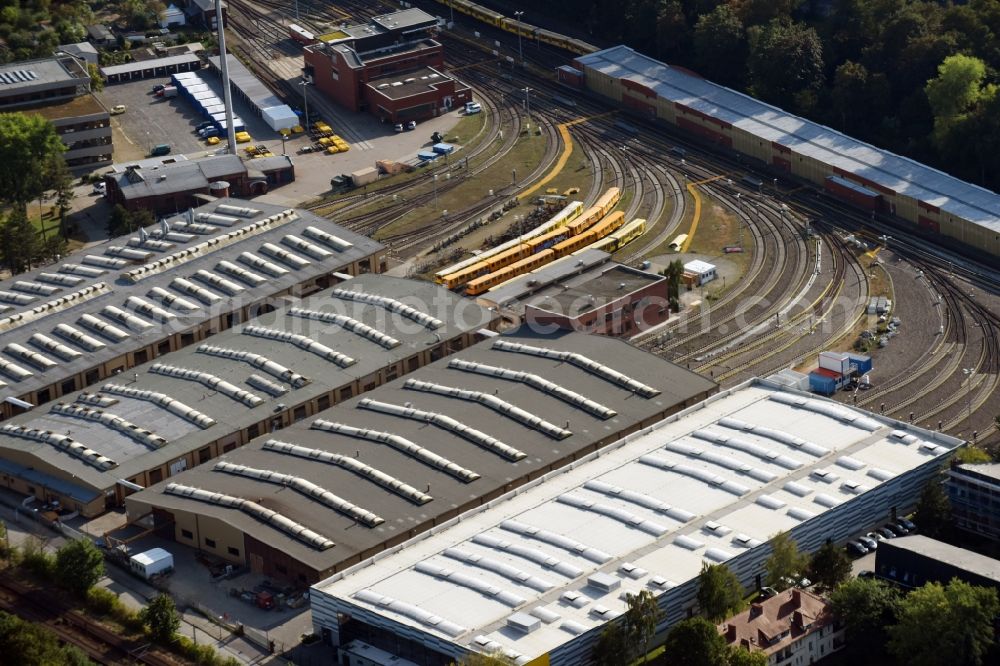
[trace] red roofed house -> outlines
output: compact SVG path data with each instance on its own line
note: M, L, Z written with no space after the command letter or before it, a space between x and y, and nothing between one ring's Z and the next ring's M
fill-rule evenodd
M765 653L771 666L806 666L820 660L843 647L844 643L844 630L835 626L832 613L827 602L820 597L801 589L791 589L764 601L752 604L750 609L726 621L719 629L728 644L744 648L752 652L761 651Z

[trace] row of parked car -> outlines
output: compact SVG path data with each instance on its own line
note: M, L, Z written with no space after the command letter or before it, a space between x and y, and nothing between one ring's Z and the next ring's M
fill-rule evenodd
M880 541L905 535L916 531L917 526L910 520L903 518L897 520L848 542L845 547L850 554L860 556L876 550Z

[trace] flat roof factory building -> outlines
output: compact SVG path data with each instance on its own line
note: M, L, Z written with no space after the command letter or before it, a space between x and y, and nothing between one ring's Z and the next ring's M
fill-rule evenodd
M501 336L488 339L285 429L263 436L209 464L202 465L127 498L126 506L131 522L150 513L164 535L255 571L301 584L314 582L370 558L557 469L711 395L718 387L707 379L616 340L574 333L549 336Z
M263 203L221 199L163 221L159 226L66 256L60 262L0 281L0 329L4 340L0 353L0 417L7 418L23 410L6 397L37 405L72 393L172 351L203 340L252 317L283 305L283 296L305 296L337 284L343 276L382 271L385 248L377 242L336 226L306 211Z
M310 595L315 631L334 646L358 639L423 665L449 663L469 652L501 651L518 664L580 665L589 663L591 651L605 624L626 611L625 594L651 590L665 615L654 640L661 640L668 628L695 609L699 573L703 565L725 563L746 588L763 572L771 536L786 530L804 552L812 552L829 539L838 542L914 505L926 480L936 473L962 441L754 379L649 427L511 493L313 586Z
M495 327L495 315L436 285L380 275L366 275L345 281L332 289L298 300L215 335L204 344L187 346L84 392L14 418L0 427L0 464L7 488L48 501L54 499L89 518L121 503L129 494L230 451L263 434L275 431L468 346L479 339L477 331ZM403 303L425 304L431 315ZM125 326L143 321L130 312Z

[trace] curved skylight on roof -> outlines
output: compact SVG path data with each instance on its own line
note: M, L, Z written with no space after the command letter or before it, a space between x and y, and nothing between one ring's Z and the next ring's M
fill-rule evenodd
M371 341L387 349L393 349L401 344L400 340L381 332L357 320L346 316L332 313L293 307L286 312L287 315L321 322L336 325Z
M481 477L478 473L463 467L440 455L430 450L420 446L405 438L391 433L368 429L355 427L322 419L315 419L310 426L313 429L325 431L349 437L385 444L398 451L407 455L428 466L448 474L467 483L474 481Z
M60 291L60 287L44 284L37 282L19 280L10 284L10 288L20 292L45 296L50 296Z
M363 398L358 402L357 407L408 419L432 424L466 439L483 448L499 455L509 460L516 461L526 457L526 453L505 444L499 440L471 427L465 425L452 417L434 412L423 411L413 408L378 401L368 398Z
M259 250L260 252L278 260L290 266L294 269L302 269L310 265L311 262L291 252L271 243L264 243Z
M35 333L29 338L29 342L35 346L56 356L66 361L72 361L82 356L81 353L41 333Z
M201 309L199 305L193 302L171 293L160 287L153 287L147 294L147 296L156 300L171 308L185 312L190 312Z
M111 459L102 455L68 436L41 429L34 429L12 424L6 424L0 427L0 432L20 438L45 443L70 455L101 471L106 471L117 467L118 463Z
M408 618L426 627L430 630L437 631L454 638L468 631L466 627L432 614L416 605L400 601L382 594L373 592L369 589L364 589L352 594L353 598L379 608L393 612Z
M290 389L282 384L256 374L250 374L245 382L252 387L263 391L275 397L279 397L288 393Z
M13 305L24 305L36 301L37 297L5 291L0 291L0 303L7 303Z
M333 253L319 246L291 234L284 236L281 240L282 243L311 257L318 260L323 260L333 255Z
M552 582L532 575L514 566L491 557L482 555L457 547L445 548L441 555L459 561L471 567L479 568L494 573L515 583L526 586L541 592L546 592L556 586Z
M543 392L601 419L606 420L616 416L617 412L597 402L537 375L459 359L451 359L447 367L467 372L499 378L524 384Z
M663 449L683 455L689 458L700 460L737 472L764 483L768 483L778 478L777 474L761 469L753 467L738 460L729 455L710 450L699 449L679 441L667 442Z
M268 261L249 252L242 252L237 258L237 260L255 269L265 273L272 277L279 277L288 273L288 270L278 265Z
M229 280L209 271L199 269L191 276L195 279L231 296L237 295L246 290L243 286L231 280Z
M544 420L527 411L513 405L490 394L440 385L410 378L404 384L404 388L479 403L505 416L555 439L564 439L570 436L572 432Z
M176 315L140 297L134 296L128 296L125 303L127 307L145 316L160 322L165 323L171 320L176 319Z
M304 447L272 439L263 442L263 449L279 453L322 462L340 467L356 474L416 504L424 504L431 501L433 497L375 468L361 462L357 459L317 449Z
M705 470L681 463L677 463L649 454L640 457L638 462L654 467L696 479L710 486L715 487L735 495L741 496L749 492L750 488L734 482Z
M536 540L554 546L572 554L598 564L604 564L612 559L611 555L599 549L591 547L576 540L566 536L547 530L528 525L509 518L500 523L499 527L503 529L520 535L526 538Z
M8 331L20 327L44 316L76 306L109 292L109 286L104 282L98 282L91 285L40 304L28 310L9 315L0 320L0 331ZM34 297L24 296L34 302Z
M51 273L41 272L36 277L39 281L64 286L75 286L85 281L83 278L55 273Z
M303 478L270 470L260 469L219 461L214 466L212 470L292 488L301 494L329 507L368 527L373 527L383 523L384 519L372 512L364 509Z
M866 416L859 412L826 401L802 397L781 392L774 392L768 395L770 400L830 417L842 423L872 432L883 426L873 418Z
M0 372L17 381L22 381L35 375L32 372L15 363L1 359L0 360Z
M608 504L593 501L581 496L566 493L556 497L556 501L584 511L591 512L607 517L628 526L656 536L661 536L670 530L667 527L621 508Z
M659 390L633 379L628 376L578 353L533 346L525 344L501 340L495 340L492 345L492 349L530 355L567 362L601 378L646 398L650 398L660 394Z
M176 277L170 282L169 287L180 293L192 296L206 305L211 305L223 300L221 296L206 289L182 277Z
M584 570L570 563L561 560L542 550L507 541L486 533L487 534L477 534L472 537L472 542L487 548L503 552L532 562L570 579L583 575Z
M341 367L347 367L357 363L355 359L332 349L305 336L275 329L251 325L246 325L241 330L241 334L288 343L314 354Z
M159 363L155 363L149 368L149 372L186 381L195 382L220 393L251 408L262 404L265 400L253 393L242 389L214 375L191 369Z
M215 270L238 279L252 287L257 287L267 283L268 279L258 274L243 268L231 262L223 260L216 264Z
M418 310L397 300L377 295L345 288L334 288L330 294L336 298L369 304L377 306L410 319L430 330L435 330L444 326L444 322Z
M692 432L690 436L724 447L741 451L759 459L769 462L790 470L800 469L804 463L740 437L706 429L700 429Z
M24 361L37 368L44 371L57 366L58 363L39 353L25 347L17 343L10 343L4 348L4 352L16 359Z
M51 407L50 412L67 417L71 417L100 423L106 427L122 434L129 438L154 450L161 448L167 444L168 440L146 429L140 427L119 416L105 412L99 409L92 409L81 405L58 402Z
M216 421L202 412L194 409L182 402L162 393L137 389L110 383L102 386L100 390L105 393L121 396L153 403L171 413L193 423L203 430L215 425Z
M682 523L688 522L694 518L695 514L674 507L651 496L638 492L621 488L598 480L589 480L584 483L584 488L604 495L622 500L654 511Z
M58 324L55 328L53 332L58 335L87 351L97 351L106 347L106 344L74 327L67 324Z
M719 420L716 425L732 429L751 433L760 437L770 439L799 450L815 457L821 457L830 453L829 449L786 432L776 429L754 424L730 417L724 417Z
M142 332L154 326L150 323L122 309L112 305L107 305L101 311L102 315L111 320L125 325L132 330L138 332Z
M96 277L102 275L108 271L73 263L66 263L59 266L59 273L64 273L89 277Z
M226 348L208 344L202 344L197 347L197 352L212 356L243 362L274 377L290 384L295 388L299 388L309 383L309 379L285 366L278 363L262 355L237 349Z
M340 252L344 252L353 247L353 244L318 228L312 226L308 226L301 232L304 236L318 241Z
M77 319L77 323L107 338L116 342L120 342L130 337L130 334L115 326L103 321L92 315L88 314L83 314Z
M498 601L512 608L519 606L527 602L526 598L513 592L499 588L484 580L467 574L449 569L427 562L418 562L414 567L415 571L422 573L458 586L473 590L488 598Z
M334 542L328 538L293 521L279 513L248 500L189 486L176 483L168 483L164 490L165 493L232 509L241 511L261 521L318 550L326 550L335 546Z

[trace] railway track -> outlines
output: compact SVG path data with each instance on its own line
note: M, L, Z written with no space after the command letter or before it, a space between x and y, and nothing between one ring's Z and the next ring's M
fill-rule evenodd
M52 632L63 642L81 649L92 661L107 665L146 664L153 666L177 666L186 663L163 654L151 648L148 642L129 640L116 634L79 611L67 609L53 599L51 593L12 580L0 575L0 608L26 620L43 626Z

